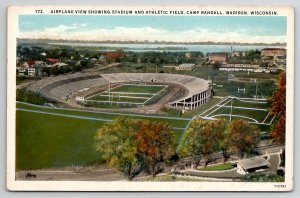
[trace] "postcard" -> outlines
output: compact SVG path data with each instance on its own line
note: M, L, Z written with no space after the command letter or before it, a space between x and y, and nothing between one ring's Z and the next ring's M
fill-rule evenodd
M7 189L13 191L291 191L293 187L294 54L294 9L289 6L107 6L12 6L8 8L8 18L7 113Z

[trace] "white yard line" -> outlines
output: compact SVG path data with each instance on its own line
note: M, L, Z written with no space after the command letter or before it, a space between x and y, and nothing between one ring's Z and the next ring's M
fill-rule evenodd
M270 115L270 111L265 118L262 123L266 123L265 122L269 116Z
M215 112L219 109L226 105L226 104L230 102L235 98L230 98L230 100L229 100L223 104L218 107L214 110L205 116L208 117L210 117L208 116ZM214 107L217 106L216 104Z
M199 116L201 116L212 109L216 107L215 106L220 104L227 100L228 99L230 98L228 97L226 98L215 105L207 110L201 113Z
M125 102L113 101L109 101L95 100L85 100L86 102L101 103L108 103L123 104L133 104L142 105L145 103L140 102L142 103L132 102Z
M145 86L149 86L147 87L152 86L165 86L167 85L162 85L152 84L148 85L150 84L145 85L137 84L121 84L124 85L133 86L131 85L136 86L142 86L140 87Z
M275 115L270 122L269 124L270 126L275 118Z
M125 95L121 96L123 95L117 96L119 95L115 95L111 98L130 98L145 99L149 99L149 97L134 96L123 96ZM101 97L109 97L109 95L101 95Z
M267 100L265 99L258 99L244 98L236 98L237 100L248 103L256 103L263 104L267 104Z
M143 104L147 103L147 102L157 95L168 87L169 86L164 85L164 88L162 89L151 97L147 100L146 101L145 100Z
M237 115L230 114L232 115L228 114L218 114L210 117L213 117L211 118L223 116L230 117L230 116L235 117L246 118L250 120L252 120L256 123L259 123L256 119L245 116Z
M156 94L148 93L141 93L127 92L109 92L112 94L119 94L134 95L148 95L152 96ZM106 90L105 92L101 92L104 93L108 93ZM104 95L103 93L102 95Z
M264 111L268 111L268 109L255 108L245 107L232 106L232 108L239 109L251 110ZM228 108L231 108L231 106L228 106L216 105L217 106Z

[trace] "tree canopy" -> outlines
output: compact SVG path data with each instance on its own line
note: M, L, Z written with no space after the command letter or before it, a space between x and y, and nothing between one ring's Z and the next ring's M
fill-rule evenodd
M159 165L163 162L167 162L175 154L176 150L176 145L174 137L172 133L172 128L168 123L158 122L142 121L140 129L137 134L138 150L140 154L144 160L147 167L152 176L154 176L159 172L161 167Z
M140 124L140 121L127 118L119 118L110 123L107 123L97 131L96 135L97 147L96 145L97 150L102 154L103 159L107 162L108 166L117 170L123 173L129 180L133 179L135 175L139 173L141 164L140 162L136 145L137 141L136 136L136 132Z
M286 131L285 127L286 123L286 76L285 72L283 72L279 74L278 87L277 91L274 93L270 100L271 104L271 114L272 116L276 116L276 120L271 132L271 138L272 136L274 142L277 143L284 143L285 141L285 135Z
M251 124L244 120L238 119L240 120L233 120L228 126L227 131L229 139L230 145L229 147L231 151L241 156L244 156L252 151L258 144L260 140L260 132L256 125Z
M225 121L223 120L209 121L211 120L193 120L186 132L181 146L180 151L183 156L190 156L193 158L194 164L197 167L199 164L202 155L204 159L204 165L206 166L209 161L209 158L211 154L219 150L219 143L221 136L225 129Z
M224 119L216 120L202 120L193 120L186 132L179 150L182 157L192 157L194 166L197 167L199 164L202 157L203 159L204 167L208 164L210 160L211 154L221 151L225 162L228 157L230 152L235 153L241 156L251 152L253 148L256 147L260 140L260 133L257 127L243 120L234 120L228 124Z
M103 155L103 159L107 162L108 166L122 172L129 180L133 179L136 175L142 171L146 171L151 173L153 177L159 172L162 167L162 164L169 161L176 152L176 146L171 126L167 123L161 122L155 122L147 120L142 120L122 117L117 119L110 123L107 123L98 130L95 138L97 143L97 150Z

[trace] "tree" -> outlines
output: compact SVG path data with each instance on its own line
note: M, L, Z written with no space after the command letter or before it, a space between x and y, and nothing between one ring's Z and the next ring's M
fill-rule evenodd
M149 171L153 178L161 169L160 165L164 162L170 161L171 157L175 155L176 147L174 136L172 132L172 128L169 123L159 122L154 122L145 120L141 122L140 130L137 134L137 139L138 151L147 166Z
M235 153L241 156L244 156L252 151L258 144L260 140L260 133L257 127L257 126L251 124L244 120L238 119L240 120L233 120L228 126L227 130L228 136L231 139L227 140L230 142L230 150Z
M161 122L152 122L147 120L143 120L127 118L118 118L112 122L104 124L96 133L96 148L102 155L108 166L121 172L130 180L131 180L142 171L146 170L154 176L158 173L163 163L169 162L176 152L176 145L172 131L172 128L169 124Z
M102 156L104 160L105 160L109 167L116 169L121 172L131 181L140 171L141 167L141 161L138 155L136 133L139 130L140 120L136 120L128 118L119 118L110 123L107 123L97 131L95 138L97 142L96 149L103 154Z
M188 129L184 137L183 142L180 149L182 154L187 156L191 156L193 159L193 163L196 167L200 164L201 155L204 159L204 167L209 163L210 155L215 152L219 150L219 142L220 136L224 131L226 126L224 120L206 121L208 120L193 120Z
M285 72L283 72L279 74L279 86L277 90L271 98L270 100L271 104L271 114L272 116L276 116L276 120L275 123L272 128L271 135L272 138L275 143L284 143L285 141L285 135L286 131L285 127L286 123L286 77Z
M213 63L213 70L218 70L220 68L221 64L221 63L217 61Z
M51 76L52 75L56 75L55 76L59 74L59 71L58 66L53 66L55 67L51 67L49 72Z
M229 157L230 157L230 152L229 154L230 148L232 146L231 137L229 131L227 130L227 126L228 126L226 122L225 121L224 119L225 130L221 133L220 132L219 148L222 153L223 158L223 162L224 164Z

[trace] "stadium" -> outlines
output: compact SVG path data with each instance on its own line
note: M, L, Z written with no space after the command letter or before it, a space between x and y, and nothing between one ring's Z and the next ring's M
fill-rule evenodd
M44 78L31 84L28 89L51 99L74 106L82 105L94 107L127 108L143 107L147 105L154 105L159 102L164 106L185 109L193 109L198 108L207 103L212 96L212 92L210 83L203 79L191 76L175 74L159 73L116 73L106 74L84 73L63 75L54 77Z

